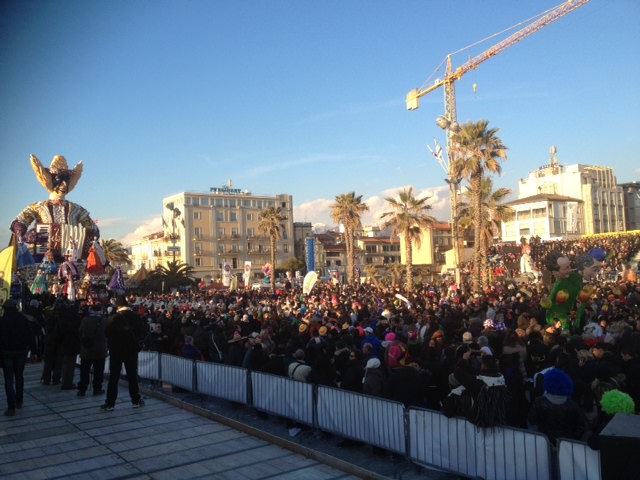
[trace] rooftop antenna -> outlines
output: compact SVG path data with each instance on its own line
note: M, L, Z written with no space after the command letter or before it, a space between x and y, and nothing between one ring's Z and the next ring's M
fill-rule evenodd
M550 147L550 165L552 166L556 166L558 165L557 152L557 148L555 145Z

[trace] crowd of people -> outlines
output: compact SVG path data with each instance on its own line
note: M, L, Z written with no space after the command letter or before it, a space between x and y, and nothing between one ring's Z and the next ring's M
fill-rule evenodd
M405 405L436 409L449 416L463 416L481 428L502 425L540 430L554 442L558 437L588 440L597 447L597 434L615 413L640 413L640 289L636 266L629 264L640 251L640 235L618 235L552 243L531 241L527 251L536 267L545 273L539 282L535 277L495 278L480 292L470 292L467 283L457 285L445 280L419 285L410 293L397 286L381 287L366 283L352 286L329 283L316 285L307 296L295 285L276 291L202 290L170 294L130 293L127 298L102 304L69 303L59 299L34 298L24 310L32 325L41 325L43 333L35 352L43 361L42 383L75 390L82 396L90 385L89 371L93 370L93 394L103 394L100 370L108 350L113 354L121 343L128 342L127 352L149 350L235 366L399 401ZM544 301L556 280L544 265L551 252L560 252L572 262L595 248L606 253L591 281L593 288L588 299L583 301L580 327L567 330L555 322L548 322ZM109 326L124 307L127 316L141 319L144 329L138 330L134 319L115 337L109 335ZM122 364L132 371L136 370L130 353L114 355L119 363L109 370L119 372ZM110 379L105 409L113 409L115 400ZM141 402L136 383L129 386L133 406ZM76 355L82 359L78 383L74 383ZM87 330L98 335L99 341L88 342ZM131 329L137 332L125 338L123 331Z

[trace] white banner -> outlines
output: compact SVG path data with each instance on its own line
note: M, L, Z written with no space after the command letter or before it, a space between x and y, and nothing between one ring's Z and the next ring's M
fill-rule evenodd
M244 267L243 278L245 286L248 286L250 279L252 262L250 261L245 261L244 263Z
M223 268L223 273L222 278L223 286L228 287L230 286L231 280L231 267L229 263L225 262Z

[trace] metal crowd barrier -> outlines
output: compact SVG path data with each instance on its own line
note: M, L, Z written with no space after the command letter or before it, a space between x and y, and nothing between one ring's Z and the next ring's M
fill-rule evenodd
M195 367L196 369L197 391L199 393L246 405L248 402L248 387L247 370L243 368L203 361L196 361Z
M310 426L314 426L314 410L313 385L279 376L257 372L251 372L252 405L258 410L285 417Z
M540 433L509 427L498 427L490 429L478 428L463 418L448 418L439 412L413 408L409 408L409 432L410 458L414 463L424 466L434 466L438 468L477 478L501 480L524 479L547 480L552 478L551 451L548 439Z
M600 456L599 451L592 450L586 443L564 439L558 441L558 468L560 480L601 480L600 461Z
M162 380L172 385L194 392L196 391L195 384L194 360L167 354L162 354L160 357L161 379Z
M143 378L164 382L195 392L252 406L258 410L290 419L324 431L379 447L407 457L410 462L428 468L435 468L470 477L492 480L600 480L600 456L583 443L561 439L556 453L552 455L551 446L546 436L541 433L509 427L482 429L461 418L448 418L439 412L417 408L405 408L401 403L330 387L313 385L283 377L210 362L196 361L172 355L153 352L139 352L139 375ZM108 374L108 360L104 369Z
M357 440L401 454L406 454L406 437L404 417L404 404L330 387L318 386L317 395L317 428L352 439Z
M160 380L161 376L160 367L160 355L158 352L140 351L138 357L138 375L144 378L156 381ZM108 367L108 361L107 363L107 369Z

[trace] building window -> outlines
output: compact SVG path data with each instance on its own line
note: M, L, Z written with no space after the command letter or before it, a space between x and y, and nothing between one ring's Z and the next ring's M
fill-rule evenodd
M196 220L201 220L201 212L197 211L196 211L194 212L193 213L193 219Z
M247 221L253 221L254 217L253 213L247 213L246 218Z
M234 199L229 199L229 207L231 208L235 208L236 206L236 200Z
M237 213L235 212L230 212L229 222L236 222L237 220Z
M196 257L195 260L195 266L202 266L202 258L198 257Z
M215 206L218 207L222 207L223 205L223 199L221 198L216 198Z
M237 258L233 257L235 258L232 258L232 267L233 269L237 269L238 267L238 262Z
M283 253L289 253L289 246L290 245L287 244L283 245Z
M216 214L216 221L224 221L224 213L221 211L217 211Z
M251 238L255 236L255 233L254 228L247 228L247 235L250 239Z
M208 206L209 204L209 199L207 198L202 198L201 201L201 205L204 206Z
M233 227L231 231L231 234L233 238L238 238L239 236L238 232L238 228L237 227Z
M194 230L194 235L196 238L200 238L201 236L201 228L199 227L195 227Z
M219 254L224 253L224 245L222 244L218 244L217 247L217 251Z
M199 199L198 197L194 197L192 200L192 205L195 206L199 206L200 204Z
M202 255L202 244L200 243L196 243L194 246L194 250L196 255Z

